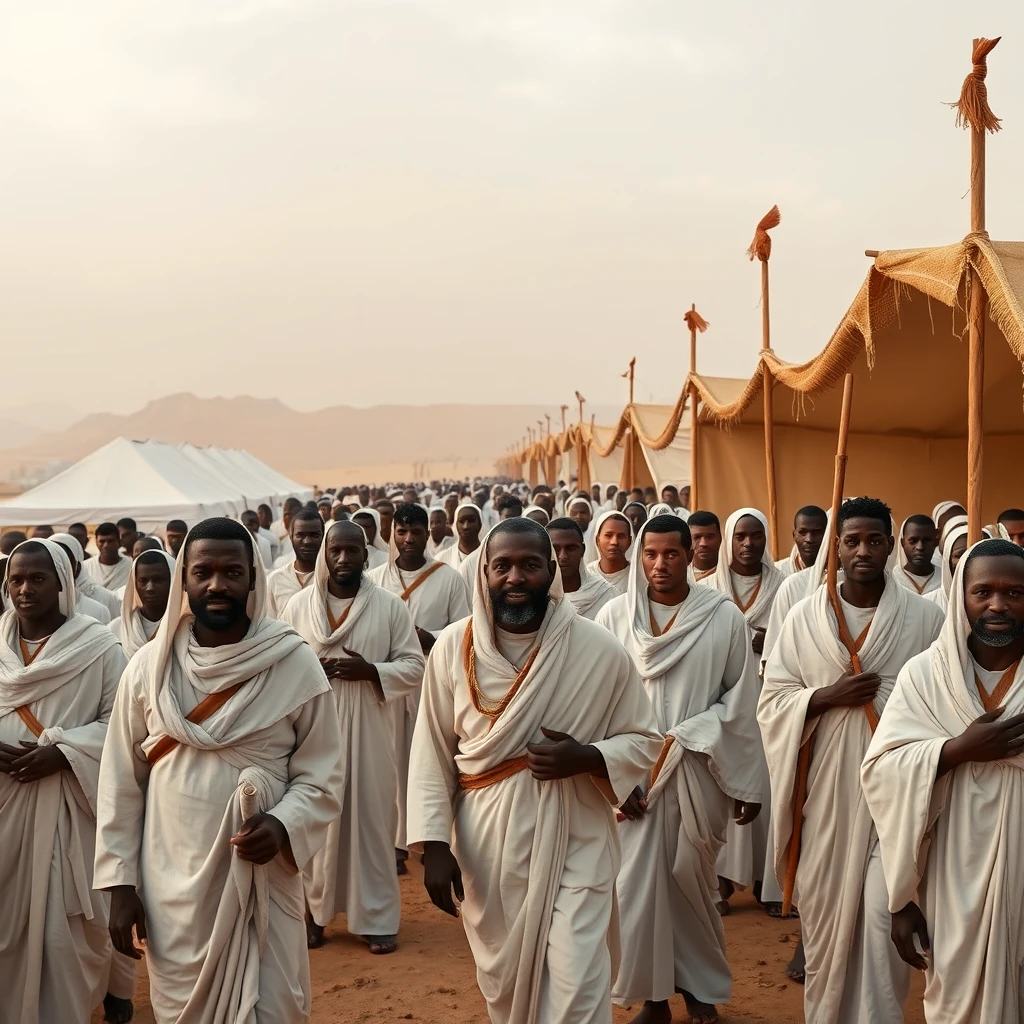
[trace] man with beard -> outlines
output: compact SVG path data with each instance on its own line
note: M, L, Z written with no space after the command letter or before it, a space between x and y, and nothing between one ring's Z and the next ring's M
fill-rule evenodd
M369 576L377 585L397 596L404 602L412 618L420 648L427 655L444 627L470 615L467 590L461 575L450 566L427 555L427 516L420 505L403 503L395 509L391 555L387 564L372 571ZM392 703L395 719L395 757L397 772L397 824L395 850L398 874L407 873L406 809L410 751L420 697L420 685L414 691Z
M818 506L809 505L800 509L795 515L792 535L794 543L790 555L775 562L775 566L787 577L815 564L820 549L824 541L827 529L827 513Z
M776 878L785 879L794 824L793 804L802 745L810 743L795 889L806 959L805 1017L809 1024L853 1024L865 1021L900 1021L910 976L889 936L888 896L874 826L861 788L860 768L875 725L903 665L930 645L941 629L942 615L936 605L897 585L885 568L894 545L890 510L878 499L856 498L842 503L838 523L839 555L845 575L838 594L848 642L857 653L857 667L841 635L826 587L820 587L791 610L767 662L758 714L771 780Z
M476 578L471 619L445 629L430 653L413 747L409 802L409 847L425 852L424 883L435 906L456 917L458 900L492 1024L555 1024L570 1021L591 1024L610 1021L610 986L617 935L613 920L613 887L619 859L613 812L652 767L660 744L650 706L629 657L608 633L575 613L558 586L548 534L532 520L520 518L502 522L489 533Z
M482 518L479 507L474 502L464 501L458 507L455 514L455 529L457 537L457 542L440 552L438 560L442 561L459 570L467 558L479 549Z
M925 974L924 1010L926 1021L983 1024L1024 1020L1024 992L1019 951L1024 882L1021 808L1024 798L1024 551L1010 542L998 539L978 542L957 566L949 596L949 612L938 643L909 661L902 670L866 756L861 773L866 801L875 823L892 913L892 938L900 957Z
M110 631L88 616L77 614L71 564L63 548L50 541L28 541L18 546L7 561L5 587L8 607L0 619L0 866L5 894L0 947L0 975L3 979L0 1020L4 1024L86 1024L105 994L110 954L106 897L93 890L93 851L100 757L114 698L126 660ZM130 1017L132 1006L110 996L105 1001L109 1019L123 1021Z
M594 535L598 558L587 565L587 570L603 578L615 591L616 596L625 593L628 580L629 568L627 553L633 541L633 533L628 519L617 511L604 511L594 523Z
M307 910L307 943L311 949L324 944L324 930L338 912L346 914L348 932L362 936L374 955L395 952L400 918L400 897L394 857L397 817L398 776L395 757L394 714L395 705L419 687L425 663L411 616L402 599L378 586L366 575L367 549L364 531L353 522L334 522L329 526L317 560L313 582L290 600L282 616L311 644L329 680L340 726L343 771L334 794L342 810L336 814L323 847L306 867L303 878Z
M120 549L122 542L118 527L113 523L108 522L97 525L95 532L95 542L99 557L90 559L83 564L83 572L98 585L111 592L117 590L126 585L132 565L132 558L122 553Z
M703 582L716 573L722 540L720 520L713 512L699 510L692 513L687 521L692 541L692 558L690 568L690 583Z
M919 595L924 595L941 588L941 558L938 565L934 558L938 542L938 535L934 524L930 517L918 514L906 519L899 530L898 566L892 575L897 584Z
M274 570L267 576L267 613L273 617L280 618L290 599L306 587L312 580L317 556L324 537L324 524L318 513L314 509L301 508L289 517L289 538L292 558L289 563Z
M165 528L165 536L168 552L176 559L183 544L188 531L187 524L182 520L176 519L168 522Z
M550 523L547 528L554 555L560 570L563 591L577 613L587 619L594 620L601 608L617 595L613 587L598 573L593 572L583 563L584 549L583 533L575 521L568 518L559 518Z
M631 1024L667 1024L673 1018L668 1001L674 993L682 994L693 1022L710 1024L718 1019L715 1004L729 1001L732 981L724 947L724 931L717 905L716 859L732 816L745 826L759 815L763 774L756 735L757 667L742 614L724 594L688 582L691 540L687 523L673 513L652 517L637 537L627 593L610 602L597 617L629 650L640 672L665 743L652 776L624 802L619 833L623 848L623 865L617 883L622 935L628 940L612 996L622 1005L644 1002Z
M187 1020L238 1019L259 1022L307 1020L311 1008L308 957L303 942L301 870L321 845L340 808L336 793L341 784L339 727L330 689L313 652L292 629L265 615L265 576L250 533L237 522L222 518L203 521L188 534L171 586L167 610L155 637L133 657L117 693L100 772L95 887L111 891L110 931L116 950L135 959L142 958L132 936L145 944L152 1008L158 1024Z
M166 611L176 564L174 559L164 551L148 550L137 557L125 592L120 616L110 624L110 629L120 641L126 654L130 658L153 638Z

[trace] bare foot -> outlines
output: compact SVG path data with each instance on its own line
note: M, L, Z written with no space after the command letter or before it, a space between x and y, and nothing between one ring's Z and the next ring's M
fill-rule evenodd
M804 984L805 980L805 955L803 943L801 939L797 946L794 956L787 966L786 971L787 977L800 984Z
M672 1014L667 1001L646 1001L637 1015L633 1017L629 1024L671 1024Z
M308 914L306 920L307 944L307 949L314 949L322 947L325 941L324 936L324 928L316 924Z
M398 949L397 937L392 935L388 936L372 936L368 935L364 937L369 945L369 949L372 954L380 955L389 954L394 952Z
M729 916L730 911L730 904L725 899L718 901L715 905L721 917Z
M114 1024L127 1024L132 1020L134 1013L134 1008L132 1000L119 998L107 993L103 1000L104 1014L104 1021Z
M698 1000L690 992L682 991L680 993L683 997L690 1017L693 1024L717 1024L719 1018L716 1007L712 1004L704 1003Z

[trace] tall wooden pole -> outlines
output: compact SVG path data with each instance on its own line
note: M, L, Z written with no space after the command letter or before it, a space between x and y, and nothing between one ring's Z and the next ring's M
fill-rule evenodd
M696 385L691 378L689 389L690 415L690 446L691 450L690 467L690 511L701 508L698 499L699 452L698 429L698 418L699 396ZM695 304L691 304L691 310L683 316L690 333L690 377L696 376L697 366L697 333L706 331L709 325L697 312Z
M629 395L627 411L629 422L625 436L626 441L623 476L626 490L631 490L635 485L634 446L634 436L632 416L632 409L634 402L634 381L636 357L632 357L627 372L623 376L628 377L629 387Z
M767 517L773 554L778 557L779 553L778 538L778 517L774 449L773 408L772 390L773 380L771 371L762 358L762 379L766 477L768 497ZM769 278L768 262L771 254L771 239L767 232L779 224L782 218L776 205L760 220L748 253L751 260L757 258L761 265L762 353L771 348Z
M564 435L566 428L566 414L568 410L569 406L565 404L560 406L561 414L562 428L562 432Z
M972 265L969 273L968 340L967 506L968 518L968 543L972 544L982 539L983 457L984 430L983 415L985 322L988 300L978 273ZM985 80L987 73L987 56L1000 39L975 38L972 43L972 71L964 81L957 108L957 123L971 130L971 233L986 232L986 132L999 131L999 123L988 104Z

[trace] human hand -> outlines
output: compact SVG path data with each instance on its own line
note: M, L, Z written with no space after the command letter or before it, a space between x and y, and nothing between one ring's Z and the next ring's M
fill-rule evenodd
M1003 718L1005 707L999 707L980 716L972 722L960 736L946 742L940 756L942 762L951 767L968 762L986 762L1004 759L1018 754L1024 746L1024 714Z
M911 901L903 909L892 915L891 936L900 958L917 970L924 971L927 967L927 960L917 951L913 937L918 936L922 950L926 953L930 950L930 941L925 917L917 904Z
M248 818L242 825L239 831L230 841L241 859L260 865L268 863L285 847L288 841L287 832L281 821L265 811Z
M453 895L461 903L465 899L461 873L458 863L448 844L441 842L426 842L424 846L424 885L433 904L446 913L454 917L459 917L459 911L453 899Z
M375 665L367 661L360 655L343 647L342 649L348 657L336 659L333 669L333 678L349 681L358 681L379 682L379 674Z
M846 675L830 686L825 688L825 695L831 707L856 706L862 706L873 701L881 682L880 676L873 672L863 672Z
M136 947L133 938L133 932L143 947L147 943L146 920L143 904L134 886L123 885L112 888L108 928L114 949L121 954L134 960L143 959L144 951Z
M426 653L430 651L436 642L435 635L417 626L415 628L422 652Z
M20 755L10 762L10 773L13 779L20 783L36 782L48 776L67 770L71 770L71 766L63 752L55 745L41 746L33 742L22 741Z
M527 745L528 766L534 778L540 781L551 781L568 778L582 774L592 774L607 778L607 770L599 750L595 746L580 744L570 735L541 727L541 731L552 743L535 743Z
M638 820L644 817L647 812L647 803L645 795L640 787L636 787L623 803L619 809L622 817L627 820Z
M766 629L761 627L757 627L753 631L751 643L753 653L760 655L763 653Z
M734 800L733 815L737 825L742 826L752 823L758 816L762 807L760 803L747 802Z

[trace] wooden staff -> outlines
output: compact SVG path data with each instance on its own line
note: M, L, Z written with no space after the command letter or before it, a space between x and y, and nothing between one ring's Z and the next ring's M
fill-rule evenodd
M764 432L766 460L766 475L768 495L768 510L769 534L773 552L778 555L777 497L774 452L773 405L772 393L773 377L770 369L762 357L762 377ZM778 206L774 206L759 222L748 253L751 260L758 259L761 266L762 351L771 349L770 326L769 276L768 263L771 253L771 239L767 232L782 222Z
M690 469L690 507L691 511L701 508L697 499L699 463L698 446L698 410L699 398L696 384L691 380L689 390L690 412L690 446L691 450ZM696 310L695 304L691 304L691 310L683 316L690 333L690 372L691 378L696 375L697 363L697 334L705 332L709 325Z
M629 425L624 435L625 445L624 450L623 473L622 473L627 491L633 488L635 481L633 445L634 441L632 425L632 409L634 402L634 378L636 357L633 357L630 361L627 371L622 374L622 378L628 378L629 386L629 400L627 410L627 414L629 418Z
M826 586L829 599L837 619L840 639L850 654L854 671L858 673L862 671L859 657L842 613L837 584L838 570L838 521L845 485L848 439L853 393L853 374L846 373L845 379L835 467L832 505L827 542ZM786 874L783 883L782 917L790 913L799 859L804 807L806 801L809 772L814 743L814 732L799 751L796 779L794 787L792 831L787 850ZM878 723L873 704L870 702L864 706L872 732Z

